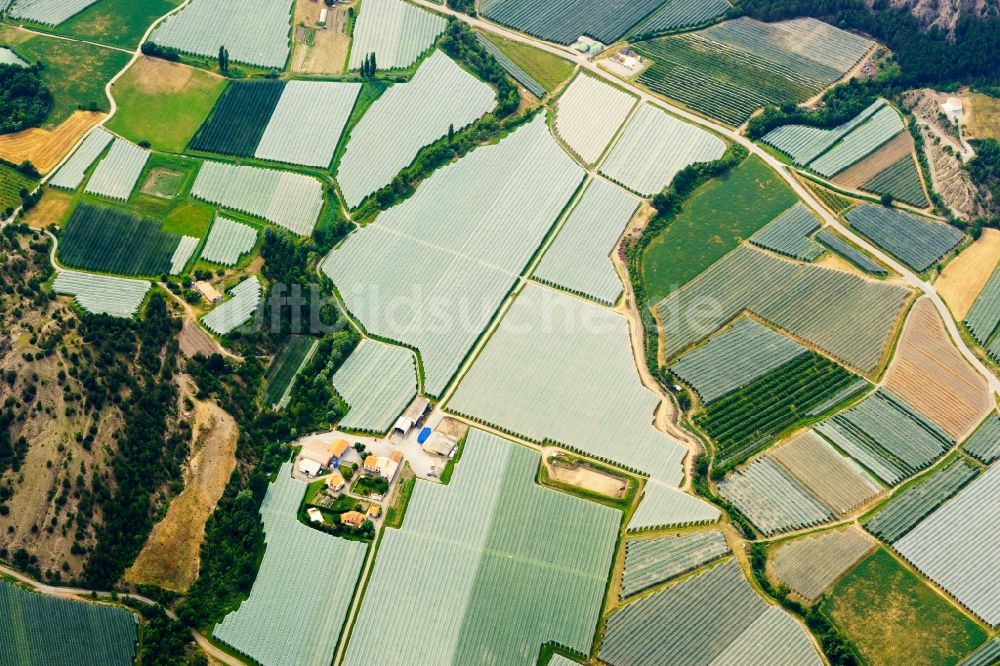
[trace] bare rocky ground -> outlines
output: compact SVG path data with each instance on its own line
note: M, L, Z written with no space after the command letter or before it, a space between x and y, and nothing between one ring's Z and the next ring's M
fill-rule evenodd
M919 129L924 141L924 150L931 172L933 188L958 218L970 219L984 215L986 211L982 198L989 195L979 191L964 168L963 159L970 156L967 148L956 135L956 128L940 116L941 93L928 89L921 89L906 92L904 102L916 117Z

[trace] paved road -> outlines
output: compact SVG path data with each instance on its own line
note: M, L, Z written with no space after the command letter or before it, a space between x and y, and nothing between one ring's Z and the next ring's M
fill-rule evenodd
M959 351L978 372L985 377L993 393L1000 396L1000 381L966 345L950 312L932 285L924 281L890 255L857 234L828 211L793 175L790 169L782 162L750 140L733 129L674 105L639 88L627 80L621 79L599 67L585 56L570 49L539 40L455 11L426 0L412 0L414 3L439 12L450 14L475 27L568 59L600 78L626 88L643 101L651 102L692 123L709 129L743 146L752 154L760 158L779 174L796 193L803 200L833 228L900 274L904 283L927 295L932 301L944 321L949 334Z

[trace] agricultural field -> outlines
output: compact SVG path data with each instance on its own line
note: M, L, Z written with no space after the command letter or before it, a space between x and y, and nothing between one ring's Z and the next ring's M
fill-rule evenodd
M750 238L750 242L760 247L803 261L814 261L824 252L823 246L809 237L822 226L820 220L802 204L798 203L774 219Z
M979 468L960 457L955 457L896 494L864 523L865 528L874 535L890 544L894 543L910 531L921 521L954 495L972 479L979 475Z
M792 124L780 126L771 131L761 139L763 143L769 145L792 158L794 164L802 166L809 164L858 126L866 122L874 115L887 107L887 102L883 99L878 99L852 119L834 128L828 129L805 125Z
M324 168L329 166L361 87L360 83L289 81L285 86L258 143L254 156L260 159Z
M77 150L63 165L49 182L50 186L74 190L78 188L83 181L87 171L90 167L114 139L113 135L99 127L89 133Z
M555 290L529 283L523 290L445 407L451 411L537 442L549 441L650 475L645 497L629 527L694 523L714 520L719 512L702 501L675 490L682 478L681 462L688 450L651 424L659 399L640 383L630 346L627 321L618 313ZM545 313L560 313L557 318Z
M895 550L905 559L951 594L965 607L991 627L1000 626L1000 521L1000 516L996 510L996 499L1000 490L1000 466L990 468L892 545Z
M202 260L226 266L234 266L239 262L240 258L251 251L256 244L258 236L257 230L249 225L231 220L220 215L216 215L201 255Z
M80 203L74 210L66 224L60 239L58 253L59 261L69 267L127 275L141 275L158 276L165 273L170 273L173 257L181 242L183 236L163 231L158 221L138 216L126 210Z
M400 0L365 0L355 24L348 65L348 70L358 70L367 56L374 52L378 69L387 70L410 67L422 53L431 48L438 36L443 33L447 24L443 18Z
M79 306L92 314L106 314L115 317L130 317L134 316L150 288L150 283L143 280L130 280L123 278L64 270L58 273L51 289L56 293L74 297Z
M150 152L122 139L115 139L106 155L95 167L85 189L87 193L124 201L128 200L150 156Z
M796 436L785 444L768 452L767 456L773 459L782 466L816 497L837 515L842 516L858 506L866 503L882 492L882 487L852 460L839 453L828 443L812 431L807 431Z
M180 4L180 0L145 0L138 2L131 0L97 0L81 11L52 29L54 33L129 50L134 50L149 27L160 17L166 14ZM67 7L81 3L80 2L60 3Z
M460 462L449 485L417 483L402 528L385 530L374 567L342 662L348 666L377 663L476 663L489 653L497 663L535 665L541 644L553 642L582 654L589 651L600 612L621 518L617 510L537 485L534 481L540 462L537 452L475 429L469 431ZM393 627L393 640L386 641L386 627Z
M512 79L537 98L541 99L547 94L548 89L536 80L524 69L508 56L504 52L494 41L480 33L476 33L476 37L479 44L496 60Z
M868 255L855 247L840 236L827 229L822 229L814 238L838 254L860 269L873 275L887 275L887 270Z
M671 664L692 663L720 666L735 664L766 663L780 653L787 663L819 666L822 662L804 628L781 608L765 603L748 583L738 562L732 558L692 577L626 605L612 614L607 620L599 656L602 662L616 666L638 666L642 664Z
M884 106L863 123L856 127L819 157L808 164L809 168L828 178L833 176L856 163L904 131L903 121L897 111L889 106Z
M53 666L68 666L84 663L124 666L132 664L136 658L137 622L134 614L120 607L62 599L28 591L5 581L0 581L0 656L8 664L47 664Z
M584 177L584 171L554 142L541 115L495 144L478 148L463 158L434 172L408 200L380 214L374 222L353 233L331 254L321 268L334 283L348 308L370 334L417 348L425 376L425 389L429 395L440 395L526 265ZM418 284L422 303L438 303L438 308L418 308L401 314L393 299L413 299ZM441 326L441 317L450 322L461 316L461 326ZM382 298L370 299L370 290L375 288Z
M518 297L448 403L447 409L509 432L516 433L537 442L552 441L643 472L675 486L681 481L680 463L687 450L651 426L652 416L660 400L640 382L630 348L627 322L620 314L552 289L529 283Z
M295 384L299 374L310 358L318 345L318 341L314 338L306 336L291 336L275 356L267 372L264 399L264 403L269 407L279 409L284 408L289 400L291 391Z
M921 297L914 305L908 317L897 349L883 383L885 387L945 431L955 441L961 440L979 424L996 403L984 377L969 364L954 345L935 307L928 297Z
M827 531L815 536L810 536L782 544L772 553L771 562L776 579L809 602L814 602L843 574L874 549L878 544L858 528L852 526L845 529Z
M307 485L292 478L291 463L284 463L259 509L263 521L266 549L249 598L214 628L213 637L261 664L293 663L317 665L330 663L365 561L367 547L365 543L331 536L300 523L297 516ZM308 569L322 573L316 576L303 575Z
M557 134L587 165L596 163L637 102L635 97L609 84L581 72L561 95L556 106L555 127Z
M288 82L272 80L255 81L233 81L228 84L211 113L191 140L190 148L194 150L241 156L252 156L256 150Z
M552 92L568 79L574 70L574 65L569 61L558 56L522 43L506 39L492 33L477 33L480 43L487 42L493 45L501 54L534 80L546 92ZM503 66L503 59L498 60ZM515 80L521 81L514 75ZM509 69L507 73L513 74Z
M229 3L218 0L193 0L185 8L159 25L149 39L152 43L182 52L213 59L217 57L220 47L225 46L233 62L273 69L283 69L288 58L291 17L291 4L285 0L235 0Z
M798 180L828 209L836 215L839 215L846 210L853 206L856 202L814 181L800 176Z
M808 351L793 340L749 318L741 318L730 327L714 336L706 343L678 357L670 368L672 374L694 389L704 403L710 403L776 369Z
M935 289L947 305L958 321L965 320L973 304L982 292L1000 261L1000 230L984 228L978 238L946 265L934 283ZM996 319L1000 322L1000 308ZM984 323L982 331L988 327L988 323ZM990 331L984 331L988 337Z
M670 184L677 172L694 163L714 161L722 157L726 148L725 143L714 135L671 116L659 108L647 103L634 115L600 167L601 173L612 180L645 197L652 196Z
M888 391L881 388L863 401L817 425L815 430L888 484L894 485L929 465L944 454L955 442L950 436Z
M985 631L900 564L884 549L880 548L850 571L838 582L822 605L822 610L845 634L871 666L895 666L899 664L930 666L956 662L986 639Z
M738 18L695 32L633 43L632 49L654 63L640 74L637 81L654 91L680 101L696 111L735 126L741 125L757 109L765 105L805 101L850 70L872 46L871 41L809 18L773 23L763 23L747 18Z
M310 236L324 205L323 187L319 180L306 175L249 166L237 166L225 163L207 161L202 165L191 191L192 197L264 219L299 235Z
M894 199L925 209L929 204L916 163L910 154L900 160L862 184L861 189L878 194L888 194Z
M738 247L682 288L655 305L665 339L665 354L672 357L720 327L746 308L794 335L825 350L847 364L865 373L875 370L884 356L909 292L904 288L864 279L849 273L808 264L798 264L745 247ZM714 314L699 311L699 317L686 317L683 313L693 312L707 297L719 305Z
M965 235L957 228L945 223L937 222L902 211L869 204L863 204L849 211L845 216L853 228L918 272L926 270L958 245Z
M963 449L969 454L984 464L990 465L1000 458L1000 416L992 411L983 423L963 445Z
M388 432L393 423L416 396L417 386L416 370L413 352L408 349L366 338L351 354L331 378L333 387L349 407L349 412L338 424L343 429L372 432L380 434Z
M395 175L414 160L421 148L448 134L449 128L458 131L493 109L496 103L496 95L492 88L468 73L441 51L436 51L421 64L410 82L394 84L375 101L357 124L350 131L345 150L337 169L337 178L347 206L355 208L369 195L391 182Z
M630 30L627 37L631 39L643 39L653 36L703 24L723 16L732 6L725 0L667 0L648 17Z
M991 276L973 303L964 320L966 326L975 340L981 344L985 345L1000 323L1000 266L993 271Z
M831 520L835 517L832 511L814 496L782 466L769 457L762 457L744 469L736 471L718 484L719 495L734 505L766 536L789 530L811 527Z
M39 75L53 94L53 105L41 129L53 129L72 117L79 108L84 107L106 112L109 107L104 91L105 84L129 62L130 54L89 44L62 39L55 37L18 31L11 27L0 25L0 43L13 45L17 53L27 61L33 63L41 61L45 66Z
M631 27L655 10L665 0L639 0L625 4L613 3L602 3L596 0L546 0L542 3L535 0L483 0L480 10L483 15L493 21L546 40L568 45L584 34L605 43L612 43L621 37Z
M20 193L22 189L30 191L34 189L35 181L25 176L15 169L4 164L0 163L0 218L7 218L6 212L21 205Z
M10 14L12 18L25 20L44 25L55 26L60 24L94 4L97 0L17 0L10 9Z
M26 160L31 161L41 174L48 173L59 164L66 154L72 151L78 140L102 118L104 114L77 110L70 118L59 125L53 130L31 128L18 132L0 135L0 158L12 164L19 164Z
M915 144L909 132L902 132L857 163L838 173L832 180L835 184L848 189L863 189L863 184L874 178L891 166L908 157L913 161L915 152ZM918 175L916 183L919 189L921 180ZM921 187L920 192L924 193Z
M622 577L620 598L624 599L729 554L730 550L723 535L717 531L705 531L691 534L679 534L675 536L660 536L648 539L631 539L626 543L624 571Z
M1000 101L995 97L980 93L971 93L963 94L963 106L967 114L963 133L966 138L992 138L1000 140Z
M217 306L202 318L202 323L210 330L218 335L223 336L246 323L252 318L260 303L262 288L260 282L256 276L251 276L229 290L231 298Z
M586 296L611 307L621 295L623 288L610 256L615 251L616 243L641 202L633 195L602 179L593 179L563 225L555 239L546 251L533 276L535 280Z
M182 152L213 107L226 86L225 79L205 70L150 57L141 57L111 88L118 105L118 111L107 123L107 128L136 143L146 140L153 149L177 153ZM230 122L241 117L241 113L230 116Z
M961 666L994 666L1000 658L1000 637L996 637L984 644L973 653L960 662Z
M692 280L744 240L750 237L785 210L797 202L795 195L781 179L757 157L751 156L725 174L698 187L685 201L681 211L666 229L650 242L643 257L643 277L650 302L655 303Z

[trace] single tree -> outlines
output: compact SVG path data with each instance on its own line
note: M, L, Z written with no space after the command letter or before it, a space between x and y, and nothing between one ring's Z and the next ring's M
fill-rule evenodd
M892 195L888 193L885 193L880 196L881 205L885 207L892 207L893 203L893 199Z
M449 124L448 133L448 140L449 144L453 143L454 139L454 124Z
M229 70L229 53L224 45L219 47L218 59L219 67L222 74L227 74Z

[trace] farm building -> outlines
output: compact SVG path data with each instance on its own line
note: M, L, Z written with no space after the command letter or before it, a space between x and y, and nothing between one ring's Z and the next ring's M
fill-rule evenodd
M375 520L374 519L378 518L381 514L381 505L373 502L368 507L366 514L367 518Z
M337 439L330 448L331 462L334 460L340 460L350 448L349 443L343 439Z
M423 446L424 451L444 457L450 456L455 449L457 442L455 439L435 430L430 436Z
M395 476L403 460L403 456L401 452L397 451L392 451L388 457L378 457L371 455L366 457L363 464L365 472L372 474L378 475L391 482Z
M358 528L365 522L366 518L365 514L357 511L348 511L340 515L340 523L356 528Z
M398 418L393 427L393 434L399 432L401 437L405 437L414 426L416 425L426 412L429 405L428 399L421 397L417 397L402 415Z
M318 461L304 457L299 459L297 466L298 467L298 471L308 476L313 477L318 476L324 466Z
M326 481L328 489L334 492L338 492L344 489L345 485L345 480L342 474L338 470L334 470L327 476Z
M195 289L199 292L206 301L208 303L212 304L222 300L223 296L213 285L206 281L196 281L194 284Z
M309 507L307 510L307 514L311 522L318 523L323 523L323 517L321 512L317 508L313 507Z

